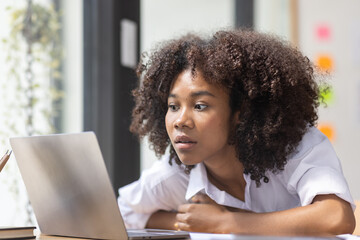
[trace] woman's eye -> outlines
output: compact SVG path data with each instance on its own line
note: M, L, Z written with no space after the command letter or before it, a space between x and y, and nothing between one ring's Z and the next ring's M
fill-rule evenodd
M169 110L173 111L177 111L179 108L179 107L173 104L169 104L168 106Z
M207 105L203 104L196 104L194 108L197 110L201 111L205 109L206 107L207 109Z

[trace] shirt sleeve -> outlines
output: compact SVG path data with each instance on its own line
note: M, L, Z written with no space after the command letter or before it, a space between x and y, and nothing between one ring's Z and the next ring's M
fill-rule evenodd
M188 182L188 176L183 169L174 163L171 167L169 164L168 157L157 162L149 169L144 171L141 175L140 179L130 184L119 189L118 204L126 226L127 228L138 229L143 229L151 215L158 210L175 211L179 205L185 203L185 194Z
M290 160L289 165L289 169L292 173L290 176L287 187L290 192L295 192L298 194L302 206L311 204L315 196L326 194L334 194L340 198L350 203L354 211L355 205L353 200L346 180L343 174L341 164L329 140L325 136L321 136L321 139L312 146L308 148L302 156L295 156L295 159Z

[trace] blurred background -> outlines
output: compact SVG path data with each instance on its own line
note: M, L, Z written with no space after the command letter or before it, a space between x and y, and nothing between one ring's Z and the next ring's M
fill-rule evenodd
M190 32L196 32L206 35L223 28L245 27L277 35L302 51L326 77L331 86L330 91L322 92L327 105L320 106L318 128L325 133L333 144L340 159L354 199L360 199L360 189L357 185L360 181L360 154L356 151L360 143L360 0L191 0L47 0L0 0L0 7L0 117L0 153L10 149L8 137L70 132L93 131L97 134L107 168L116 194L118 188L137 179L141 171L149 167L157 160L145 139L141 143L128 131L133 103L130 92L136 85L137 81L134 69L141 53L151 50L158 42ZM32 225L37 224L13 155L0 175L0 226L21 225Z

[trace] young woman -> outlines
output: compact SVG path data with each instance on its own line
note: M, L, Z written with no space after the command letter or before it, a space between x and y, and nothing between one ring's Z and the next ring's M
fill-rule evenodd
M139 180L120 189L118 202L127 226L131 228L161 228L205 232L280 235L331 235L352 233L355 223L353 212L354 204L338 159L328 139L314 127L317 119L317 108L319 104L319 90L314 78L313 68L308 59L287 44L274 37L250 31L235 30L217 32L209 40L192 35L166 42L149 56L145 56L140 63L137 71L140 81L139 87L133 91L136 103L133 113L133 121L130 129L140 137L147 136L155 152L163 158L150 169L143 172Z

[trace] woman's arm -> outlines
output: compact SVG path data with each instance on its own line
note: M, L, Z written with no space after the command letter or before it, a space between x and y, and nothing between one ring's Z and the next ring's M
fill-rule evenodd
M335 235L347 233L352 233L355 227L355 218L350 204L334 195L319 195L314 198L313 203L307 206L281 211L266 213L255 213L242 211L234 212L216 204L186 204L179 207L179 211L176 216L178 229L188 231L227 233L255 234L260 235Z
M164 229L177 230L175 223L177 222L176 217L177 212L169 212L160 210L152 214L148 221L146 225L146 228L159 229Z

